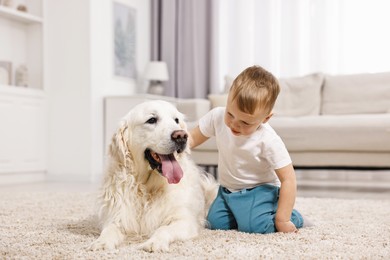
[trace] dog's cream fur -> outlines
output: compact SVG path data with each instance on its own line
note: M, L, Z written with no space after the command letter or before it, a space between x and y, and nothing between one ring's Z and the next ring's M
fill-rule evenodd
M169 244L174 241L195 238L206 223L205 218L208 207L216 196L217 186L215 180L200 170L189 157L190 152L187 144L183 152L178 153L171 136L174 131L181 130L187 131L183 115L170 103L163 101L148 101L133 108L123 119L118 130L113 136L109 151L108 165L103 183L101 195L99 196L100 210L99 214L102 230L98 239L89 248L93 250L114 248L131 239L148 239L139 246L146 251L164 251L169 250ZM178 184L170 184L157 170L153 170L145 156L145 149L149 149L161 154L173 154L183 170L183 176Z

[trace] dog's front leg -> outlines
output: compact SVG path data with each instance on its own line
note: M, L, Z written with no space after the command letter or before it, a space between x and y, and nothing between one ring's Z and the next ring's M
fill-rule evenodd
M114 249L120 244L123 242L125 237L118 227L118 226L113 223L111 223L106 226L103 229L98 239L93 242L89 247L90 250L111 249Z
M162 226L156 230L152 236L145 242L140 245L140 248L146 251L151 252L168 251L170 243L174 241L181 240L185 240L190 239L196 237L199 233L199 226L195 220L190 220L179 220L175 221L168 225Z

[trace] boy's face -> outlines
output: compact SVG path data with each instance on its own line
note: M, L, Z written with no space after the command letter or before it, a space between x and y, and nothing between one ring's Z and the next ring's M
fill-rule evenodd
M248 114L241 111L238 107L236 101L232 101L230 95L229 95L224 118L225 123L230 129L233 135L238 136L245 136L250 135L255 132L262 123L266 123L271 117L273 113L268 113L261 109L257 111L253 114Z

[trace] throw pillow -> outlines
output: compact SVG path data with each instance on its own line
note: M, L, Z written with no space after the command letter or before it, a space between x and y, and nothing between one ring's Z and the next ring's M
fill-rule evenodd
M337 76L327 75L325 79L323 94L322 114L355 114L378 113L385 113L389 111L390 101L390 72L383 72L381 73L369 73L345 75L335 75Z
M283 78L279 79L279 82L281 90L273 110L275 116L296 116L315 115L319 115L320 111L321 103L321 92L324 79L324 75L321 73L316 73L301 77L287 78Z

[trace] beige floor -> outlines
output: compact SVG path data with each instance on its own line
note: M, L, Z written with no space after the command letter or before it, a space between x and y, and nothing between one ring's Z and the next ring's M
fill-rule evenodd
M39 183L22 184L12 185L0 186L0 191L7 191L11 192L14 191L19 192L23 191L28 192L57 192L55 191L62 192L93 192L99 190L99 183L93 183L79 182L75 183L71 182L37 182Z
M324 169L298 169L296 171L298 187L298 196L307 197L315 197L346 198L351 199L355 198L364 199L390 199L390 170L368 170L334 169L330 170Z
M296 170L297 176L298 190L297 195L300 197L321 197L326 198L365 199L390 199L390 170L374 171L333 170ZM42 191L81 192L89 192L98 191L100 183L82 183L60 182L42 182L38 183L0 186L0 191L12 192L15 191L34 191L36 192Z
M356 199L390 199L390 189L377 188L373 189L365 188L337 187L322 187L298 186L298 190L297 195L300 197L312 197L333 198ZM16 192L20 191L29 192L93 192L98 190L99 186L98 184L84 183L62 183L46 182L44 183L23 184L17 185L0 186L0 191L11 192Z
M300 197L310 197L331 198L354 199L390 199L390 189L378 189L344 188L340 187L336 188L331 188L327 187L323 188L319 187L298 187L297 195Z

